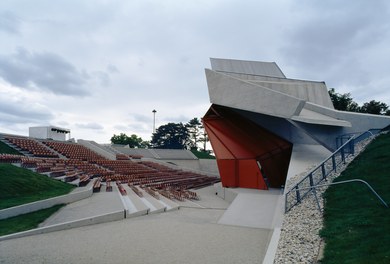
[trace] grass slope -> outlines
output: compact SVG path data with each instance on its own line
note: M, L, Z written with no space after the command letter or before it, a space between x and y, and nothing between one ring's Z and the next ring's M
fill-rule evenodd
M348 183L350 184L333 186L329 187L325 193L324 227L319 234L325 239L326 244L324 252L324 258L320 263L390 263L390 209L384 207L365 185L358 183ZM367 181L382 198L390 205L390 133L380 136L371 143L348 167L335 181L339 181L353 179L361 179Z
M6 219L0 220L0 236L2 236L31 229L35 228L46 219L65 205L57 205L50 208L45 209L30 213L10 218Z
M14 154L19 155L22 153L20 153L16 150L6 144L5 143L0 141L0 153L10 154Z
M31 171L30 170L17 167L10 164L0 164L0 209L2 209L14 206L45 199L69 193L75 186L55 180Z
M202 159L215 159L215 156L211 155L207 152L205 151L191 150L191 151L197 158Z

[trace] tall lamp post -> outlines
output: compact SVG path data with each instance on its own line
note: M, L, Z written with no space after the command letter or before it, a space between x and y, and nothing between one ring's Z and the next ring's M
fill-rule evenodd
M153 115L153 129L152 133L155 133L155 115L157 111L155 109L152 111Z

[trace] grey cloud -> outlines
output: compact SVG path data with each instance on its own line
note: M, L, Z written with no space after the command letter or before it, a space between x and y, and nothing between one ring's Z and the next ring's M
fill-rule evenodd
M118 133L124 133L128 135L135 134L144 137L150 134L151 136L152 132L152 124L142 123L131 123L133 124L123 125L115 125L114 128L120 132Z
M343 87L349 92L354 89L367 89L371 84L371 80L377 78L383 78L383 72L377 71L372 71L372 67L379 67L371 63L369 58L377 56L376 45L387 38L390 26L389 19L389 4L385 1L377 1L374 5L370 2L358 0L353 2L327 1L307 1L302 5L292 7L291 11L300 19L296 22L291 23L286 32L285 44L280 50L288 64L299 72L300 76L292 76L296 78L305 78L326 81L328 86L336 88Z
M0 15L0 31L2 31L13 34L18 34L21 22L21 20L11 12L1 12Z
M180 123L180 122L184 124L184 123L188 123L187 122L194 117L190 118L186 117L187 116L180 115L178 116L172 117L168 117L164 118L163 122L164 121L168 123L169 122Z
M108 73L112 73L110 74L115 73L119 73L119 71L115 65L109 64L107 67L107 69Z
M4 122L9 124L40 123L47 123L54 118L54 116L49 109L44 106L20 100L14 102L7 100L0 100L0 118L1 122Z
M110 80L110 76L106 72L100 71L96 71L92 73L92 76L97 80L99 85L105 87L109 86L111 81Z
M19 48L16 53L9 56L0 56L0 77L15 86L25 89L32 89L42 91L47 91L61 95L84 96L89 94L85 86L86 82L88 78L87 74L78 71L74 66L61 56L49 52L35 53L31 53L25 49Z
M130 114L131 117L137 122L145 123L149 123L151 122L153 118L152 116L153 114L151 109L150 114L150 116L147 115L134 113ZM157 113L156 114L157 116Z
M287 34L288 38L286 42L286 46L282 48L283 54L298 66L305 65L311 67L322 68L340 61L346 60L349 54L376 43L383 35L383 30L389 26L379 20L386 22L387 12L383 5L372 4L367 2L357 1L342 6L342 2L337 1L337 6L331 0L329 4L325 4L313 6L308 9L303 8L308 18L302 20L301 25L295 25Z
M97 123L77 123L76 125L78 128L87 129L100 130L104 129L104 127Z
M122 131L127 131L129 127L124 125L116 125L113 127L117 130Z

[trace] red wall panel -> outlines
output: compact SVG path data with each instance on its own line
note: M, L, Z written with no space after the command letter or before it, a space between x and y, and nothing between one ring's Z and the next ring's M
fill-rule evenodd
M264 189L268 189L265 179L266 177L269 187L281 187L284 183L286 178L292 150L292 144L285 140L270 132L265 128L256 124L242 116L230 108L214 105L213 104L203 119L203 123L216 156L223 186ZM257 161L261 164L263 171L260 170Z

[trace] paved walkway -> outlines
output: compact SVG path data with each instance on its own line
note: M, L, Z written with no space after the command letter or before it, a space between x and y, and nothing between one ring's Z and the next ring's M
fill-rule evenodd
M254 228L224 225L216 224L226 210L220 209L207 209L199 208L181 208L180 210L150 215L119 221L33 236L3 241L0 246L0 263L161 263L262 263L271 233L271 229ZM202 199L197 202L202 207L227 207L227 203L215 195L212 188L200 190Z

